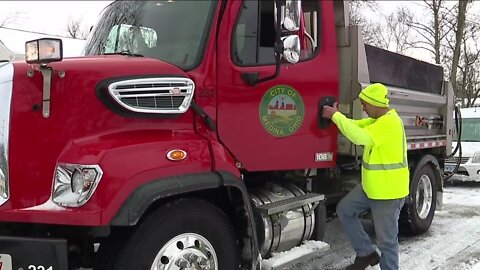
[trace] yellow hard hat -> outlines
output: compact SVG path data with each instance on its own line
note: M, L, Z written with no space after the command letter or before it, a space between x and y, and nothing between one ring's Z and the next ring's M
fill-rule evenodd
M388 91L386 86L380 83L375 83L368 86L360 92L359 97L360 99L369 104L378 107L388 108L389 106Z

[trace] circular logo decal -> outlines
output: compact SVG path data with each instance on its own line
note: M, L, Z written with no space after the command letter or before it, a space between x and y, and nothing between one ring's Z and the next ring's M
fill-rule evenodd
M304 104L302 99L298 92L289 86L279 85L271 88L265 93L262 99L259 110L260 120L265 130L274 136L279 137L285 137L294 134L300 127L304 118Z

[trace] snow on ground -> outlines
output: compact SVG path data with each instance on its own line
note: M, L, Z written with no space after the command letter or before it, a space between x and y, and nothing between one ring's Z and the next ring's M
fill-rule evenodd
M441 211L437 211L430 230L424 234L416 237L400 237L400 269L425 270L480 270L480 183L460 183L447 186L444 193L444 205ZM353 261L355 254L340 227L338 219L334 219L327 226L325 242L330 245L330 250L320 255L312 257L307 261L295 265L289 270L318 270L323 269L328 270L343 269ZM373 237L373 227L370 221L364 221L366 231ZM370 270L381 268L378 266L366 268Z
M271 258L262 261L262 269L281 269L285 267L282 267L286 264L291 265L292 262L296 262L297 258L301 257L304 261L307 256L313 259L314 255L313 252L317 253L326 251L329 249L329 245L324 242L318 241L305 241L302 246L295 247L290 250L285 252L273 253Z

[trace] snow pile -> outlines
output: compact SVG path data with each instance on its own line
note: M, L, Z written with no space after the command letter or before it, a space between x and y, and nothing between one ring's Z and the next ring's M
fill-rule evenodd
M51 198L44 203L33 207L25 208L23 210L42 211L61 211L66 210L66 208L59 206L53 202Z
M285 269L282 267L287 267L287 265L291 265L296 263L300 260L307 260L307 257L312 256L318 256L322 252L326 251L331 247L327 243L320 241L305 241L301 246L295 247L288 251L275 253L272 253L272 258L262 261L262 269Z

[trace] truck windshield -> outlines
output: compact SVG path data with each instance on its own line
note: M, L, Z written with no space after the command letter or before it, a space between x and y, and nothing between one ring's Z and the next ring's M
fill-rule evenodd
M463 118L462 121L462 129L461 140L465 142L480 142L480 118ZM455 142L457 140L456 135L453 137Z
M206 40L210 31L212 20L217 1L199 1L165 0L163 1L116 1L106 8L88 40L85 49L85 55L122 54L151 57L165 61L185 70L191 69L198 65L202 58Z

